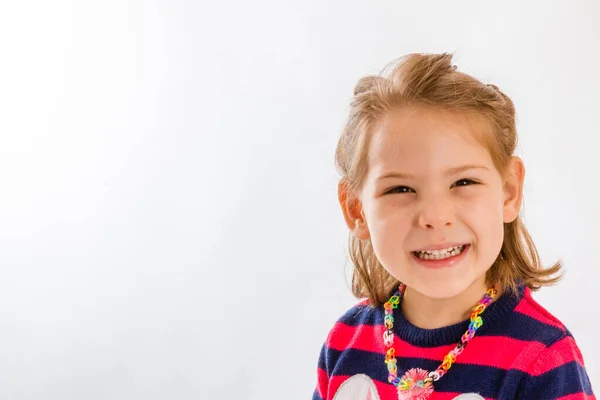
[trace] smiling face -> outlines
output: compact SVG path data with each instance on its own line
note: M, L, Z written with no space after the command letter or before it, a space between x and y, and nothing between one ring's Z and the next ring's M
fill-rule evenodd
M513 221L519 213L520 197L514 194L495 166L489 152L479 139L492 133L489 126L482 120L463 113L416 107L407 107L387 113L377 126L368 149L368 170L359 198L364 226L354 228L354 234L362 239L370 239L377 257L387 271L408 286L431 298L442 298L456 296L475 284L481 286L485 284L485 275L499 254L503 240L503 223Z

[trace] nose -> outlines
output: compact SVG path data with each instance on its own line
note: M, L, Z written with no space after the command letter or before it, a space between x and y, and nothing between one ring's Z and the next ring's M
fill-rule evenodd
M418 216L418 225L424 229L435 230L452 226L455 221L455 216L451 199L441 194L440 194L420 199L420 206Z

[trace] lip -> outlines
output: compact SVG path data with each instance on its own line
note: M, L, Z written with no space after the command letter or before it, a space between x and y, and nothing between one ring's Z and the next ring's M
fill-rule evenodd
M427 268L433 268L431 269L451 267L454 266L462 261L470 250L471 246L470 244L466 244L451 244L447 245L445 244L441 247L437 248L436 246L427 248L427 250L437 250L444 249L450 247L456 246L460 246L464 245L465 249L459 255L444 259L440 260L425 260L421 259L414 254L414 251L410 252L411 256L418 264Z

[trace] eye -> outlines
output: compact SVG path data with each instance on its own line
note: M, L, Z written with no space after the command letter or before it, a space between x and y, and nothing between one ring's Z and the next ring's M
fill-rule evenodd
M459 180L452 185L452 187L461 186L465 186L478 184L480 182L477 182L471 179L463 179Z
M395 187L386 192L386 194L391 193L414 193L414 190L411 188L404 186L398 186L396 187Z

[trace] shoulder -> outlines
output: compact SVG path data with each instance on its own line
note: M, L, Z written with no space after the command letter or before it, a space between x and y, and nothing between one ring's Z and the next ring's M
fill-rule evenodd
M363 324L370 325L378 323L378 318L381 314L378 309L371 305L368 299L362 299L344 313L337 321L337 323L342 323L350 326L363 325Z
M383 312L371 305L367 299L358 302L342 314L335 322L329 332L326 343L327 347L334 347L340 349L350 346L351 339L363 331L371 329L375 326L383 324Z
M532 298L530 289L525 289L524 295L522 300L515 309L515 312L532 319L537 322L537 340L545 345L540 350L540 355L557 353L564 354L566 350L570 353L579 353L579 350L571 333L563 323L535 300Z
M534 319L544 325L558 330L565 334L569 332L563 323L535 300L532 296L531 290L525 287L522 299L515 309L515 311Z
M520 329L534 329L531 338L532 343L536 343L535 351L529 352L526 365L522 365L525 376L525 392L534 398L544 393L545 398L556 398L570 394L591 394L591 386L585 369L583 357L577 344L572 334L562 322L532 298L530 289L525 289L523 297L515 309L515 318L523 321L528 320L529 322L523 323ZM550 385L550 383L560 383L557 385Z
M523 388L524 398L533 399L565 398L569 396L574 399L592 398L593 394L590 380L586 370L582 354L572 335L566 330L563 335L559 337L552 343L544 346L534 354L530 363L523 371L525 374Z
M567 361L567 357L571 361L578 358L579 350L572 334L563 323L535 300L532 298L530 289L525 289L523 298L515 309L515 312L534 321L536 332L535 341L540 343L538 354L534 358L533 367L543 365L544 358L549 356L557 360L560 358L562 362Z
M532 296L530 288L524 287L519 301L514 309L510 319L510 323L503 329L506 329L506 335L518 340L529 342L540 350L551 346L567 337L571 337L571 334L563 323L535 300Z

